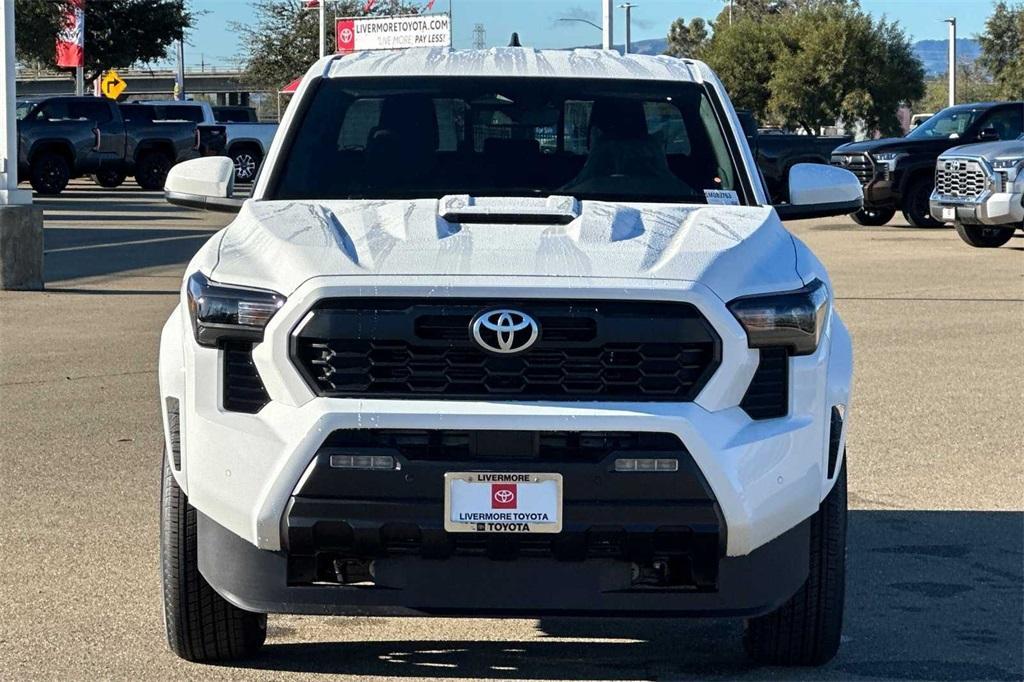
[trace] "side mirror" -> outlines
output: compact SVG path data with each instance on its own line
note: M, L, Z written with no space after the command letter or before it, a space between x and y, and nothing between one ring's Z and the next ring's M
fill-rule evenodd
M233 198L235 170L233 161L227 157L204 157L183 162L172 167L165 180L165 198L169 203L180 206L214 211L234 213L238 212L242 204L242 200Z
M860 182L852 172L844 169L822 164L799 163L793 166L789 174L789 203L774 206L781 220L798 220L850 214L859 211L863 205L863 192Z
M978 133L977 140L980 142L1000 141L1000 136L998 132L995 128L990 127L982 130Z

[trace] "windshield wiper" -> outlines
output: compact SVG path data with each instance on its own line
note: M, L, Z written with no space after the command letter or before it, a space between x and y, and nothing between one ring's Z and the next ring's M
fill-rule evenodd
M468 195L447 195L439 200L439 215L448 222L465 224L469 223L486 224L523 224L536 225L549 224L564 225L570 223L580 216L580 202L574 197L557 195L544 198L516 197L476 197Z

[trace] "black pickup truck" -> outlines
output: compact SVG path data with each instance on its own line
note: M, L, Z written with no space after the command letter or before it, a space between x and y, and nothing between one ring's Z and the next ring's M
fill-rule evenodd
M860 225L875 226L885 225L900 209L909 224L918 227L939 227L943 224L930 214L929 200L933 190L936 163L940 154L956 146L981 142L1016 139L1024 129L1024 101L971 103L947 108L928 119L903 137L861 141L845 145L834 150L831 163L856 173L864 188L864 208L851 216Z
M765 133L760 131L756 119L749 110L737 110L737 114L766 185L772 203L784 203L788 201L788 178L791 167L798 163L808 163L829 164L834 148L851 141L853 137L803 135L778 132Z
M120 106L110 100L92 97L52 97L35 102L18 124L18 178L28 180L36 192L45 195L59 195L71 178L91 174L102 187L116 187L128 176L134 176L138 186L148 190L161 190L167 173L175 163L198 156L198 138L195 122L154 121L142 107Z

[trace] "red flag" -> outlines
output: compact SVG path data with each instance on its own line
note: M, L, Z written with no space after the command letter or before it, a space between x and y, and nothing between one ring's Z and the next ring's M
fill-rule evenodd
M364 13L368 13L372 11L376 4L376 0L366 0L363 10Z
M56 43L56 57L57 65L61 67L79 67L84 66L84 12L85 0L70 0L67 11L63 19L63 24L57 36Z
M428 11L432 10L433 7L436 1L437 0L429 0L429 2L427 3L422 11Z

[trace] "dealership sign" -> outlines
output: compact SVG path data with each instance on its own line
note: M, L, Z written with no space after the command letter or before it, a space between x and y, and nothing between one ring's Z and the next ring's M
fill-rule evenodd
M355 51L397 49L416 47L447 47L451 45L451 24L449 14L434 14L430 15L420 15L362 18L343 18L336 21L337 53L350 53Z

